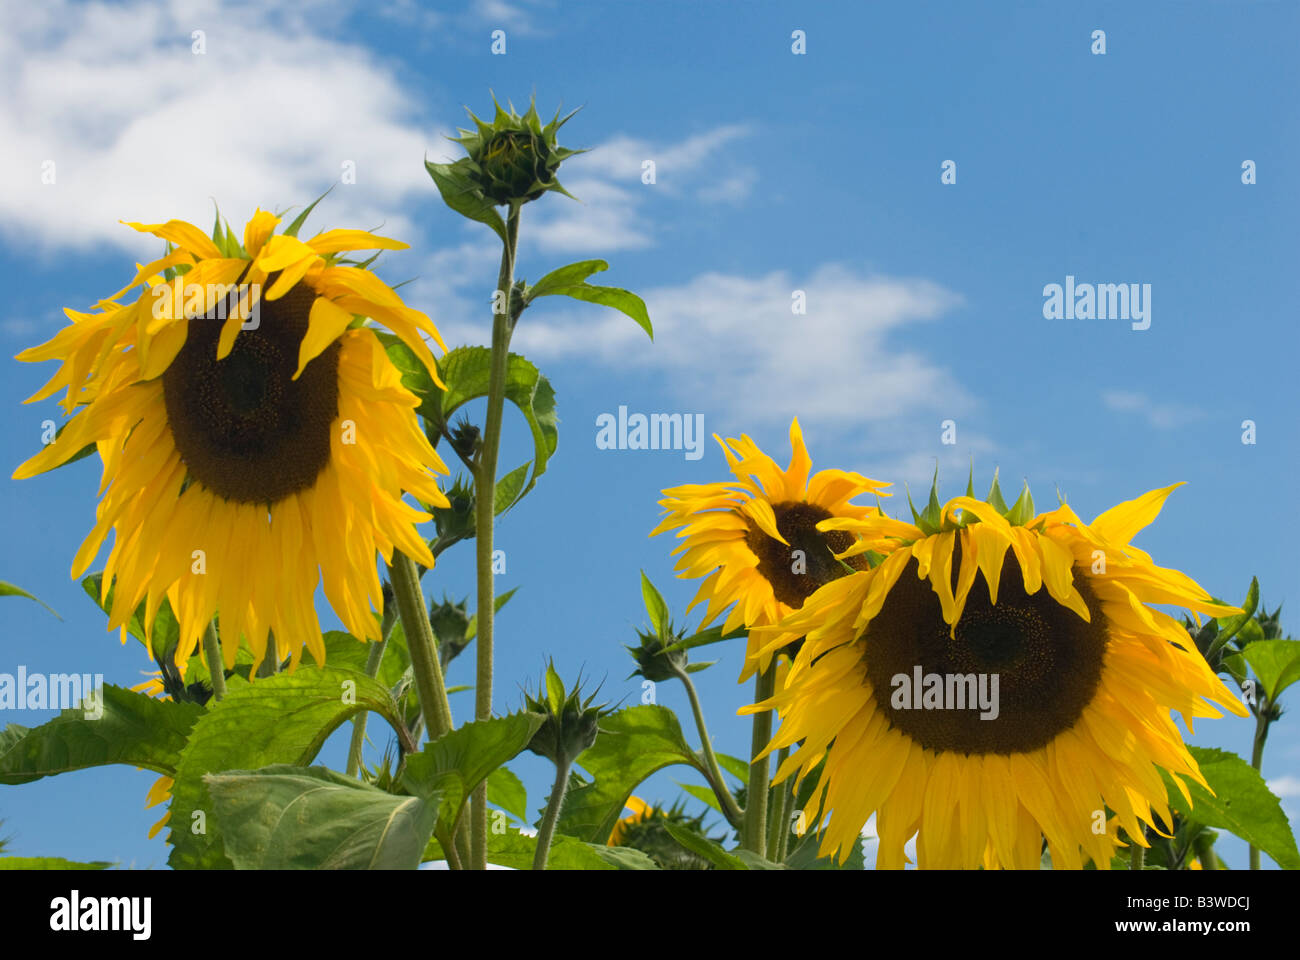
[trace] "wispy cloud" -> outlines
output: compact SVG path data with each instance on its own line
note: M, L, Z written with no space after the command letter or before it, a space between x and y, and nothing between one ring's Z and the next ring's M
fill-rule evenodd
M1102 392L1101 397L1106 408L1115 412L1138 415L1154 428L1165 430L1172 429L1203 419L1205 415L1204 411L1192 406L1171 402L1155 402L1144 393L1124 390L1107 390Z
M315 4L279 7L246 2L69 4L6 5L0 39L0 71L7 93L0 105L0 175L12 188L0 193L0 220L9 239L48 248L117 246L152 253L151 241L118 224L119 219L149 221L179 217L203 223L212 216L212 197L233 222L262 208L304 203L336 183L328 204L331 220L411 235L412 224L390 213L412 195L426 196L430 185L417 159L439 141L442 131L422 127L412 100L384 63L372 53L328 36L329 15ZM342 183L345 166L355 171L355 183Z

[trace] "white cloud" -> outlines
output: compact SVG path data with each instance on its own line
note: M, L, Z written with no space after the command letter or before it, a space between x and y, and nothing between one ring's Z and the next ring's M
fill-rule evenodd
M1270 780L1266 783L1270 790L1280 798L1300 798L1300 776L1287 774Z
M99 248L112 243L141 255L155 254L159 243L117 223L119 219L151 222L175 217L210 224L213 197L237 231L256 206L277 209L310 201L335 183L318 223L378 228L410 238L414 226L403 216L390 215L409 197L429 195L429 182L420 160L440 139L441 131L421 127L414 103L385 64L366 50L323 35L333 14L317 3L278 8L255 3L175 2L7 5L0 37L0 76L8 93L0 105L0 175L12 188L0 194L0 216L7 241L25 246ZM356 184L339 183L345 161L355 164ZM45 161L54 161L55 184L40 182ZM205 54L192 53L193 31L202 30Z
M1200 420L1205 416L1204 411L1194 407L1176 403L1157 403L1143 393L1123 390L1105 390L1101 395L1103 402L1108 409L1122 413L1134 413L1146 420L1148 424L1158 429L1173 429Z

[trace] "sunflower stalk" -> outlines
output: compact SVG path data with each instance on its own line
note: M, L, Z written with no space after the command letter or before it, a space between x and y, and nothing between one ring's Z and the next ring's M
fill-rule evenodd
M214 700L219 701L225 697L226 689L222 653L215 626L210 620L206 626L203 641L204 652L210 675Z
M1255 707L1256 715L1256 728L1252 750L1251 765L1257 772L1261 772L1263 751L1268 734L1272 704L1268 703L1266 698L1261 697L1261 702ZM1249 849L1249 869L1258 871L1261 867L1260 849L1252 844Z
M771 812L767 845L770 859L777 862L783 861L785 857L789 827L789 806L791 799L791 784L786 781L774 785L769 803L771 807ZM778 751L777 768L779 770L789 755L789 747L783 747Z
M389 572L410 654L422 712L431 740L437 740L452 729L453 723L444 680L439 662L431 625L428 618L423 595L414 562L402 552L395 550Z
M742 846L760 856L766 856L769 764L768 755L759 756L770 741L772 732L772 710L762 710L753 714L751 745L751 759L747 792L747 803L744 815L742 838ZM762 703L773 696L775 689L776 666L774 662L767 671L758 673L755 682L755 703Z
M539 829L533 866L533 870L545 870L556 824L566 794L571 763L563 761L556 763L556 777L544 817Z
M733 827L740 829L744 821L744 813L727 787L711 745L711 741L697 692L687 672L673 660L669 662L674 675L682 682L686 689L702 744L702 754L707 768L706 775L709 780L709 785L719 801L723 814Z
M495 488L512 325L511 298L519 227L520 203L511 203L494 304L488 401L482 444L475 475L476 495L477 626L477 658L475 719L488 720L492 711L494 617L495 610L492 556L494 548ZM486 869L487 835L487 788L484 782L473 793L470 869Z
M379 671L392 627L396 620L396 607L391 596L387 595L391 592L391 583L386 592L386 602L381 625L381 639L378 643L372 644L368 652L365 673L368 677L375 678ZM359 773L367 725L368 711L361 711L353 721L353 729L349 748L346 772L349 777L356 777Z

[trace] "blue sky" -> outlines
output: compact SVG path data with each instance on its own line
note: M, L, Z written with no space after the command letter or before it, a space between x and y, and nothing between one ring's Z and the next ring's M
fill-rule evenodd
M308 224L373 228L411 243L376 268L455 343L485 342L498 251L492 234L443 207L421 161L458 155L444 135L499 97L584 109L563 129L562 143L592 150L567 162L561 178L581 204L553 194L525 208L518 270L531 280L565 262L603 256L612 266L599 280L642 293L658 333L653 344L625 317L588 305L544 301L525 315L514 341L555 383L561 420L559 449L539 487L498 529L508 566L498 588L521 588L499 620L496 709L515 709L550 655L564 673L603 677L611 698L640 698L623 645L642 621L639 569L660 584L679 620L696 587L671 578L670 540L648 540L662 487L725 479L720 452L597 450L595 418L619 410L703 414L707 433L749 434L784 464L790 417L799 415L816 467L842 467L924 491L937 460L945 496L961 492L972 458L979 487L997 467L1008 489L1028 479L1041 505L1061 490L1084 519L1157 486L1187 480L1137 545L1232 600L1258 575L1266 605L1297 605L1296 515L1285 499L1298 460L1293 379L1297 186L1287 167L1300 144L1293 49L1300 12L1294 4L901 5L665 2L646 4L466 0L444 4L57 3L3 7L0 52L6 95L0 107L0 265L6 293L0 344L7 357L54 334L65 306L83 309L120 286L158 247L117 221L211 220L212 197L237 228L255 208L308 203L353 164L357 182L336 187ZM32 603L5 602L6 670L102 672L109 682L132 683L148 665L139 646L120 647L67 569L94 516L98 463L93 458L31 481L0 480L0 577L30 589L64 615L60 623ZM144 836L159 813L141 808L152 774L113 767L49 779L0 794L0 815L18 853L161 866L167 847ZM1151 327L1138 331L1125 319L1045 320L1043 288L1070 276L1081 282L1151 284ZM54 369L7 361L0 387L0 451L10 470L33 452L55 403L19 406ZM721 663L698 676L717 748L742 755L749 741L737 648L720 649ZM1293 816L1300 811L1300 741L1291 715L1272 733L1263 770ZM430 578L434 594L472 592L472 547L449 551ZM1249 752L1250 721L1204 721L1192 743ZM544 761L528 756L514 763L538 809L551 779ZM503 466L529 458L523 421L508 421ZM668 801L680 769L656 776L639 795ZM690 716L679 690L660 684L658 700ZM469 658L452 666L450 683L471 678ZM472 712L471 694L455 695L457 720ZM791 53L792 31L806 32L806 54ZM942 421L955 421L957 443L941 443ZM791 313L793 291L805 291L807 314ZM496 29L506 31L506 54L490 53ZM1244 845L1228 845L1230 864L1245 866ZM1245 419L1256 422L1256 444L1241 443ZM44 161L56 162L56 183L40 183ZM1106 54L1091 53L1096 29L1106 32ZM946 160L956 163L956 184L940 183ZM1255 162L1257 183L1241 183L1245 160ZM656 183L642 183L643 161L655 161ZM342 766L338 737L323 760ZM2 718L34 726L44 714Z

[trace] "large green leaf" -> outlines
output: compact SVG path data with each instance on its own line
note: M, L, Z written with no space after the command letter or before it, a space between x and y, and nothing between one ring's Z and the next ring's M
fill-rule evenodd
M408 757L403 782L407 789L417 796L441 796L437 833L444 840L452 831L468 797L481 782L525 748L544 720L540 714L520 712L503 717L467 723L429 744L419 753Z
M114 863L105 861L77 862L55 857L6 857L0 857L0 870L33 870L42 871L47 870L54 871L77 870L102 870L114 867Z
M664 821L663 825L676 842L685 849L705 859L721 870L746 870L752 868L746 861L724 850L721 846L691 830L669 821Z
M575 777L566 796L558 827L560 832L596 843L605 843L635 787L658 770L673 764L685 764L703 772L703 764L684 739L676 716L666 707L655 705L638 705L621 710L602 719L595 744L579 756L577 763L592 776L592 782L582 782Z
M558 440L555 394L550 382L524 357L511 353L508 359L505 397L518 408L527 421L534 440L534 456L531 477L511 503L516 502L529 492L546 469L549 459L555 452ZM449 423L456 410L469 401L488 395L490 385L491 349L480 346L467 346L453 349L438 362L439 370L448 388L438 396L440 422Z
M108 764L126 764L173 776L191 728L205 712L201 705L158 700L143 694L105 684L102 689L103 715L97 719L87 718L85 709L72 709L34 729L9 724L0 734L0 784L21 784L54 774Z
M1286 639L1256 640L1242 648L1241 656L1248 662L1270 702L1274 702L1285 689L1300 679L1300 641Z
M399 709L386 688L378 681L352 670L306 668L262 678L251 684L232 685L223 701L213 702L195 726L177 765L169 825L172 851L168 862L175 868L229 868L232 864L223 851L221 838L210 815L213 807L203 775L232 770L252 770L283 763L305 766L313 760L328 737L347 719L362 710L376 711L396 728L400 724Z
M238 869L414 869L419 865L437 818L438 798L397 796L325 768L275 765L252 771L231 771L205 776L226 853Z
M506 227L503 219L491 201L484 197L463 166L467 162L463 159L454 163L437 164L425 161L426 169L434 181L445 203L453 210L471 220L486 224L494 230L503 242L507 242Z
M487 778L487 801L522 821L527 821L527 791L521 780L509 769L503 766L492 771Z
M622 870L661 870L660 866L649 856L640 850L631 847L619 846L610 846L599 844L585 844L607 862Z
M624 313L638 323L653 341L653 329L644 301L636 295L621 288L597 286L586 283L586 278L593 274L608 269L608 263L603 260L589 260L566 265L547 274L525 291L526 304L542 296L561 295L614 308Z
M10 583L0 581L0 596L17 596L32 600L42 606L59 620L63 618L48 605L30 593Z
M609 858L604 849L561 834L554 834L547 858L547 870L602 870L627 869L633 858ZM499 833L489 829L487 841L487 859L490 864L522 870L531 870L536 852L536 838L522 835L514 828ZM436 839L430 842L423 857L425 861L446 859L441 843ZM614 859L621 859L623 863L616 863Z
M1168 774L1164 774L1171 807L1187 819L1204 825L1226 829L1266 853L1285 869L1300 869L1300 856L1289 822L1278 801L1257 772L1236 754L1216 749L1189 747L1214 795L1192 781L1183 778L1193 802L1190 807Z

